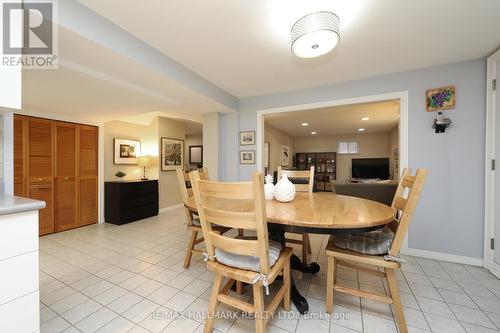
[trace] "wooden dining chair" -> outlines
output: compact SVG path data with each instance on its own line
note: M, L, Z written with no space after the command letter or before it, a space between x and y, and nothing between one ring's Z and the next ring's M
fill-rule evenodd
M191 232L188 244L186 249L186 253L184 263L184 268L188 268L190 264L193 253L197 253L200 254L204 253L204 250L197 249L194 247L204 241L203 237L198 238L198 234L202 232L200 222L198 216L191 211L185 207L186 214L188 222L187 227ZM192 195L192 188L187 187L186 183L190 181L189 177L189 173L179 168L176 172L182 199L184 204L186 204L188 200ZM200 173L200 178L208 181L208 171L205 167ZM228 228L219 228L221 227L215 229L221 233L225 232L229 230Z
M213 182L200 180L198 171L192 171L190 177L207 249L207 264L210 271L215 272L215 279L210 298L204 332L212 332L215 313L219 302L254 315L257 333L264 333L267 322L283 299L285 311L290 311L290 290L291 286L290 263L292 249L268 239L268 235L262 173L255 172L252 176L252 182L232 183ZM214 224L231 228L240 228L256 232L256 239L247 239L231 238L213 231ZM253 285L253 304L245 302L240 299L229 296L229 292L235 281ZM281 273L283 277L283 284L265 309L263 291L269 287ZM223 287L222 284L224 277L229 280Z
M295 188L297 192L307 192L312 193L314 186L314 175L315 167L313 166L308 170L303 170L299 171L295 170L284 170L278 165L277 175L278 181L280 180L282 175L285 174L290 178L301 179L307 179L309 183L305 184L294 184ZM298 244L302 245L302 260L306 265L308 261L308 254L312 253L311 248L309 235L307 233L297 234L303 238L301 239L285 238L286 242L291 243Z
M334 297L334 292L339 292L361 297L388 304L393 304L396 321L400 332L407 333L407 328L394 270L402 268L398 257L402 243L405 237L428 173L427 169L418 169L415 176L411 176L411 170L405 169L402 174L398 188L392 204L393 208L397 210L397 218L387 226L394 234L388 255L368 255L337 247L334 243L333 235L325 251L328 258L327 275L327 289L326 310L329 314L333 311ZM342 265L381 277L386 279L389 289L389 296L355 289L340 285L336 281L337 265ZM373 269L367 266L375 266ZM382 271L377 268L382 268Z

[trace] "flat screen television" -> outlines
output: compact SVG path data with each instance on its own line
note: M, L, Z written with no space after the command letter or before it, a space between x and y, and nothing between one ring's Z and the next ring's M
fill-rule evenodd
M360 158L356 159L352 159L352 178L365 179L382 179L384 180L389 179L389 158Z

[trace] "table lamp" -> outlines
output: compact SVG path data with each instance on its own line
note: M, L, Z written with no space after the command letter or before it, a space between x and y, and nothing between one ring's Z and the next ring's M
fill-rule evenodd
M143 178L142 176L141 180L145 180L149 179L146 177L146 168L150 167L151 165L151 160L149 156L140 156L138 159L138 166L143 168Z

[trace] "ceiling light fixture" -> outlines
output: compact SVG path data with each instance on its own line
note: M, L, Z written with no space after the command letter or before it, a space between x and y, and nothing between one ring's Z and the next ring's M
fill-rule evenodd
M302 125L300 126L307 126L310 124L306 122L304 122L300 124Z
M337 46L340 40L339 29L339 19L337 15L331 12L325 11L319 11L307 15L298 20L293 26L291 30L292 43L291 47L292 51L297 57L306 58L312 58L321 56L330 52Z
M368 117L364 117L360 119L363 121L367 121L371 119Z
M311 135L315 135L318 133L315 131L313 131L312 130Z
M358 131L361 132L365 131L365 128L359 128Z

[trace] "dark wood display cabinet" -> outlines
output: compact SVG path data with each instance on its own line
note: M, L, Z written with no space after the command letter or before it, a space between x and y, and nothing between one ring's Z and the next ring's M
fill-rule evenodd
M332 191L332 186L330 180L336 180L336 152L329 152L311 153L306 152L302 153L296 153L296 170L309 170L311 166L315 166L315 191Z

